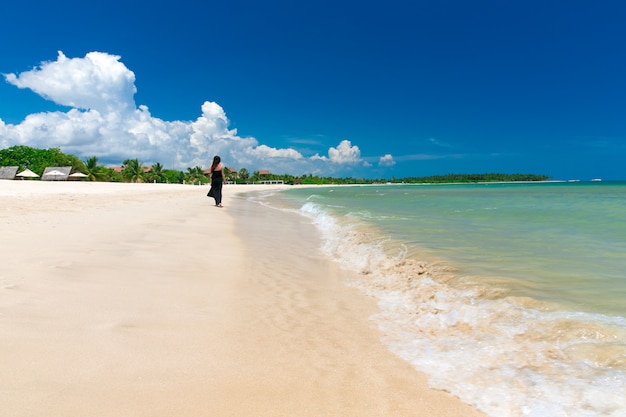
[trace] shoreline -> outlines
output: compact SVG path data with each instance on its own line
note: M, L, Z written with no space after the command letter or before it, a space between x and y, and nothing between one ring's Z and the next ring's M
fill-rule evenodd
M0 400L9 416L89 415L108 416L230 415L235 416L320 415L483 416L451 395L428 388L426 377L383 347L380 333L368 319L376 310L375 302L344 284L345 272L318 253L314 227L298 215L289 216L244 200L243 192L290 188L277 185L225 185L223 210L213 207L206 195L207 187L157 184L49 183L17 184L0 180L0 218L3 224L6 257L0 277L0 331L11 337L0 348L0 366L4 377L0 383Z

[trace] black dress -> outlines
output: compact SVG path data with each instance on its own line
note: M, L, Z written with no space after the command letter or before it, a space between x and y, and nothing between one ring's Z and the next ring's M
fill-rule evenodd
M215 199L215 205L218 206L222 203L222 193L223 177L222 170L214 170L211 175L211 187L207 195Z

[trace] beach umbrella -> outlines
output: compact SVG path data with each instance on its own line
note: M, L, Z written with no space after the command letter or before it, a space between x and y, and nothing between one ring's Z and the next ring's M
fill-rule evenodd
M87 177L87 175L81 172L76 172L74 173L69 175L69 177L74 178L83 178Z
M25 169L25 170L15 175L23 178L33 178L38 177L40 176L29 169Z
M45 176L51 176L55 179L57 179L57 177L64 177L66 174L58 170L52 170L50 171L45 173Z
M58 170L52 170L48 172L47 171L46 175L58 176L65 175L64 173Z

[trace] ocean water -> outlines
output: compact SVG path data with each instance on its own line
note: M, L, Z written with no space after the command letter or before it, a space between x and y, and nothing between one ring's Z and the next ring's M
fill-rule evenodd
M380 311L374 318L389 349L429 376L432 387L448 391L493 417L566 417L626 416L626 182L351 186L300 188L254 196L258 202L309 217L319 229L323 239L322 252L345 268L359 272L359 280L349 283L377 299Z

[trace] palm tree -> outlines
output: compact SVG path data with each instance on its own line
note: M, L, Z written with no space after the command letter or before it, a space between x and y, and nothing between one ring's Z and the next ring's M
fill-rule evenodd
M198 166L196 166L192 168L187 168L187 172L185 175L185 181L192 183L195 183L196 181L200 181L205 178L204 177L204 173L202 167Z
M123 178L129 181L134 182L139 182L143 179L144 175L143 167L141 163L136 159L128 159L123 162L122 173Z
M88 158L84 161L86 174L87 174L89 181L104 181L108 180L107 171L104 166L98 164L98 158L95 156L93 156Z
M241 168L238 173L238 177L246 183L249 177L249 173L247 169L245 168Z
M157 162L151 166L151 169L149 173L149 180L151 181L155 181L159 183L165 182L165 178L163 170L164 170L163 165L158 162Z

